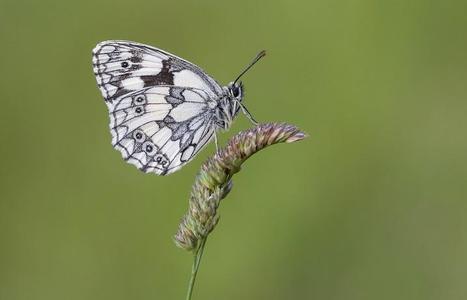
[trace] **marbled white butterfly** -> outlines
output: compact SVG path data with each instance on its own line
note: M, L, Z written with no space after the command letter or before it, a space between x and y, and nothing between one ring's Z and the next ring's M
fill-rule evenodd
M93 68L98 84L109 110L112 145L121 152L124 159L146 173L152 172L162 176L178 170L192 159L214 137L217 146L216 130L228 130L240 108L252 122L256 123L242 103L243 95L243 87L239 79L249 68L266 54L262 50L236 80L223 87L196 65L162 50L150 46L128 41L106 41L98 44L93 50Z

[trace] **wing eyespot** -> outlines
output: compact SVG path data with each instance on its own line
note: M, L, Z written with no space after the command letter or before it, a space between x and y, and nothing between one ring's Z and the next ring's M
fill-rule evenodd
M163 166L161 167L166 168L166 165L168 165L169 161L168 157L166 155L162 154L157 154L154 159L154 160L157 164L158 165Z
M135 106L134 112L136 116L140 116L140 115L144 114L144 110L142 106L137 106L136 108Z
M158 150L157 146L155 146L152 142L148 141L147 141L143 144L142 148L146 153L147 154L151 156L155 155Z
M134 99L134 103L138 105L143 104L146 102L146 99L144 95L142 94L135 96Z
M140 130L135 130L133 134L133 138L137 141L136 142L140 143L144 142L146 138L144 132L143 132Z

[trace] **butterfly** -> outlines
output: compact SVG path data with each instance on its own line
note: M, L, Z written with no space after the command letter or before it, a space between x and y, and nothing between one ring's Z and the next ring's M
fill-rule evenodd
M135 42L110 40L99 43L93 50L93 70L100 90L108 107L113 147L121 152L123 159L144 172L165 175L175 172L193 159L213 138L217 145L217 130L228 130L240 109L249 118L252 123L257 124L242 102L244 94L244 89L240 77L244 74L260 59L266 54L262 50L234 81L225 86L221 85L196 65L163 50Z

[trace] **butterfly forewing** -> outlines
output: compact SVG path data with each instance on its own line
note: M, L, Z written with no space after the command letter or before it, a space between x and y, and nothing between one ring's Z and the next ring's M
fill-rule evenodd
M109 110L112 145L121 152L124 159L144 172L152 172L163 175L175 172L192 159L211 139L214 133L213 114L210 105L221 97L222 89L218 83L196 66L167 52L148 46L132 42L111 41L98 44L93 51L93 61L94 71L98 84Z
M172 54L150 46L137 43L122 41L106 41L98 44L93 51L93 58L94 72L96 76L98 84L105 99L110 99L113 97L117 97L127 92L141 89L148 86L169 85L198 88L204 90L214 97L222 94L222 89L218 83L197 66Z

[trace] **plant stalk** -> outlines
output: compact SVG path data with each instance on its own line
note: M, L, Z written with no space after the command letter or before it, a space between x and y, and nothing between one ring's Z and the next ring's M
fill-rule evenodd
M194 254L194 258L192 268L191 275L190 279L187 293L186 300L191 300L192 295L194 286L195 284L196 278L200 264L204 249L205 244L207 238L200 239L200 243L198 248Z

